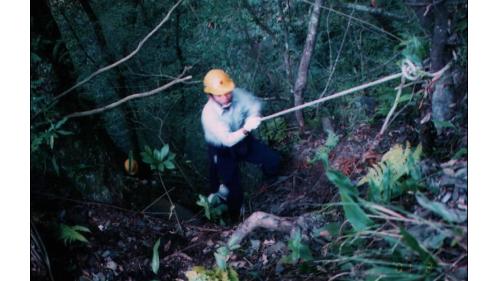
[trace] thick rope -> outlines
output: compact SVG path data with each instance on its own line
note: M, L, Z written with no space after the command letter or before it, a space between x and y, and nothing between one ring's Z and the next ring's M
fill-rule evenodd
M432 77L433 79L437 79L450 67L451 63L449 63L442 69L437 72L433 73L426 72L424 71L409 60L407 59L402 61L401 72L386 76L377 80L360 85L313 101L305 103L301 105L297 106L263 117L261 121L266 121L289 113L309 107L320 103L356 92L376 85L400 78L402 77L411 81L413 81L427 77Z
M263 121L269 120L285 114L299 110L308 107L336 98L355 92L374 86L379 84L399 78L402 76L402 73L396 73L371 82L367 83L336 93L332 95L299 105L270 115L263 117L262 120Z

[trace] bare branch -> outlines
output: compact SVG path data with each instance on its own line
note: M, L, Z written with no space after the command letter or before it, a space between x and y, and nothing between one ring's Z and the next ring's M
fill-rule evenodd
M381 32L387 35L392 38L397 40L401 42L403 41L401 38L375 25L368 22L352 16L346 14L337 10L328 7L322 6L320 8L325 9L333 12L339 15L346 17L351 18L356 22L364 25L369 27L374 30ZM307 0L300 0L304 2L312 5L315 4Z
M393 105L388 114L379 133L377 137L381 137L387 128L389 123L389 121L397 106L399 102L400 97L402 92L403 86L405 82L405 78L403 75L401 78L401 83L399 87L398 88L397 94L394 101Z
M379 8L375 8L367 6L357 4L349 3L344 3L338 2L332 5L335 7L348 9L352 9L360 12L364 12L378 16L382 16L390 18L397 20L405 20L405 17L401 15L385 11L383 9Z
M136 49L128 55L112 64L102 68L93 73L83 80L57 96L53 99L56 101L62 97L69 93L78 87L84 84L90 80L94 77L101 73L111 69L128 60L136 54L142 47L147 40L167 21L173 11L183 0L179 0L169 11L165 18L148 34L140 41Z
M181 83L192 78L192 76L185 76L187 77L180 78L180 77L160 87L150 91L142 93L138 93L130 95L126 97L103 107L98 108L91 110L80 112L75 112L64 117L66 118L70 118L87 116L100 113L118 106L127 101L134 99L150 96L166 89L176 84Z

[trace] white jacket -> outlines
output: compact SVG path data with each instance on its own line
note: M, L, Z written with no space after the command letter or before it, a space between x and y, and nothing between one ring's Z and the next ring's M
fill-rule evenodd
M203 109L201 119L202 124L206 141L211 144L217 146L223 146L230 147L242 140L245 136L240 128L243 126L247 118L253 116L260 116L261 104L258 98L247 91L239 88L235 88L232 93L233 93L231 105L228 109L223 109L218 103L211 99L208 100Z

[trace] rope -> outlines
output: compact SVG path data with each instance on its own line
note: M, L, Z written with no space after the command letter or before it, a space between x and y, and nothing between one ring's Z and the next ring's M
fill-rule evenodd
M413 81L427 77L432 77L434 80L439 78L450 66L451 62L444 67L440 70L434 73L425 72L419 67L409 60L404 58L401 65L401 72L386 76L377 80L360 85L313 101L305 103L301 105L297 106L263 117L262 120L263 121L269 120L286 114L306 108L323 102L343 96L383 83L403 77L403 78L408 80Z

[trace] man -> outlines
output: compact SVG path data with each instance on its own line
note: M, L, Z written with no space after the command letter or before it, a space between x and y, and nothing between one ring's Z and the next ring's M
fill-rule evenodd
M203 109L201 119L205 137L208 147L210 179L210 193L216 193L227 201L228 209L231 217L238 218L243 201L243 192L240 182L238 163L244 161L260 165L265 176L272 176L276 174L280 160L280 156L261 142L253 137L250 132L258 128L261 122L260 112L261 104L259 100L250 93L240 88L236 88L234 83L224 71L219 69L212 69L204 76L204 91L207 95L208 100Z

